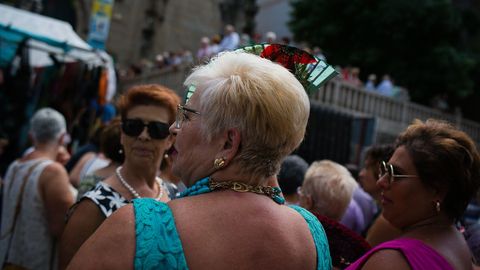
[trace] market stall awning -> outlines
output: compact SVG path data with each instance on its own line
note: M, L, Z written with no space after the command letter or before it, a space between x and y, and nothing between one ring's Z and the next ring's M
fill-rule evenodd
M15 8L6 5L0 4L0 67L4 67L10 63L14 57L18 46L22 41L27 39L30 49L30 60L32 66L44 66L53 64L52 55L54 55L56 60L65 62L76 61L77 60L99 64L103 61L101 56L89 45L76 34L71 25L66 22Z

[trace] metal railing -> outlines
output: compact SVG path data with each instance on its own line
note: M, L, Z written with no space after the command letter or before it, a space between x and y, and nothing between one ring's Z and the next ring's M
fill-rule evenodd
M463 118L460 113L452 114L442 112L436 109L411 102L407 100L399 100L357 87L340 80L331 80L310 98L315 101L326 106L342 111L355 114L367 116L372 116L377 118L377 132L384 133L395 136L404 129L415 119L425 120L429 118L432 118L445 120L455 125L470 135L475 142L480 146L480 123Z

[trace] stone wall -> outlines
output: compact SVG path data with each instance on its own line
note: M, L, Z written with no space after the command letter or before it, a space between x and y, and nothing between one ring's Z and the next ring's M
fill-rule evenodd
M219 7L222 0L204 0L200 1L182 0L115 0L112 15L109 35L106 46L107 50L121 67L125 67L132 63L138 63L143 57L153 61L157 54L166 51L190 50L194 54L198 48L201 37L206 36L211 37L222 32L223 26ZM88 20L93 0L85 0L81 5L77 5L77 14L80 19L77 28L80 35L86 39L88 32Z

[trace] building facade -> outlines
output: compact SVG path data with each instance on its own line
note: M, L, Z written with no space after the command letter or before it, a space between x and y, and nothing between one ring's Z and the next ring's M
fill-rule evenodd
M164 51L195 50L198 46L199 41L202 36L211 36L218 33L221 29L222 25L219 6L221 0L210 0L198 1L178 0L174 1L164 0L137 0L133 1L121 0L115 0L110 25L110 30L106 46L107 50L115 59L118 64L126 66L144 59L154 59L155 55ZM84 0L82 6L78 6L79 17L84 20L78 20L77 31L86 38L88 31L88 19L90 15L92 0Z

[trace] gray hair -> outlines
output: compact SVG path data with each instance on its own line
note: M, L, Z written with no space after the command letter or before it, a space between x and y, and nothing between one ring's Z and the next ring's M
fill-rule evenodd
M63 115L57 111L51 108L42 108L35 113L32 118L30 122L30 133L32 136L34 141L40 143L50 143L58 139L62 134L66 132L66 123L65 119Z

